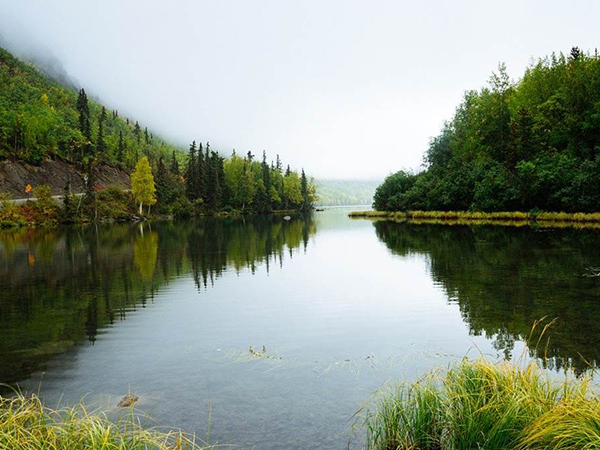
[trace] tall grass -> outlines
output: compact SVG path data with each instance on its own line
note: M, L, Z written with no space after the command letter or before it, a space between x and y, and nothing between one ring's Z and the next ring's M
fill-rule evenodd
M391 391L382 394L375 408L367 412L365 421L367 432L367 448L373 450L473 450L581 449L586 450L600 449L600 398L590 389L589 379L553 381L546 377L534 362L522 367L506 362L494 364L482 359L473 361L466 359L442 373L432 372L413 384L398 386Z
M19 394L8 398L0 397L0 449L13 450L158 450L200 450L206 447L196 444L193 437L189 437L179 431L161 431L144 427L147 418L136 415L131 411L115 421L111 421L105 413L92 413L82 404L74 407L55 410L45 407L37 396L26 397Z
M355 218L388 219L388 220L405 221L413 223L484 224L490 223L519 226L533 223L543 226L596 226L600 224L600 213L577 213L551 212L529 213L516 211L512 212L491 212L445 211L355 211L350 213L348 217Z

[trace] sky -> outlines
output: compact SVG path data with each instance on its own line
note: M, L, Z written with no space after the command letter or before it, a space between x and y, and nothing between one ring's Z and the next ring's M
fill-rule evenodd
M600 46L600 2L593 0L496 1L287 0L71 0L0 0L0 34L17 49L34 49L58 58L68 73L94 97L133 118L168 141L187 147L192 140L207 142L227 156L234 147L238 153L280 155L284 163L320 178L380 179L400 169L419 170L430 138L438 134L445 120L450 120L465 91L483 87L500 62L506 63L510 77L517 79L533 59L555 52L568 52L573 45L591 51Z

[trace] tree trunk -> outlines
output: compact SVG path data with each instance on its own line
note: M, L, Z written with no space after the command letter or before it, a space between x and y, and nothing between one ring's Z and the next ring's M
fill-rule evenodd
M142 202L140 202L139 211L140 216L142 216L143 212L142 207Z

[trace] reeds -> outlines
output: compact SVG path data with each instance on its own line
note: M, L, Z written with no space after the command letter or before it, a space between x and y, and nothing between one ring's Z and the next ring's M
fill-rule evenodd
M546 377L534 362L520 368L507 362L496 364L480 359L474 361L466 359L442 373L432 372L413 384L399 386L388 392L382 393L375 409L367 412L365 421L367 432L367 448L373 450L451 450L484 449L488 450L571 449L600 449L600 398L589 388L589 379L553 381Z
M45 407L37 396L26 397L20 394L5 398L0 396L0 449L21 450L144 450L199 450L207 448L195 443L193 437L189 437L179 431L161 431L143 426L148 418L134 414L131 409L115 421L111 421L105 413L92 413L82 404L74 407L55 410Z
M384 219L417 223L482 224L491 223L513 225L537 224L543 226L562 226L595 225L600 224L600 213L579 213L549 212L529 213L516 211L512 212L493 212L489 213L483 212L453 211L409 211L405 212L397 211L353 211L348 216L352 218Z

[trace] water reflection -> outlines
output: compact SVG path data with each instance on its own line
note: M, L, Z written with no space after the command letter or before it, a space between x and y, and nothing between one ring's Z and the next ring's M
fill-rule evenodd
M311 235L316 231L311 217L299 217L286 221L279 217L258 217L251 220L237 219L208 219L201 222L95 226L49 230L13 230L0 232L0 374L0 383L11 383L25 378L35 371L43 369L49 359L86 340L94 344L102 329L126 318L128 312L147 305L159 288L175 278L191 273L199 290L204 289L228 268L255 270L258 265L283 264L284 254L292 256L295 250L306 246Z
M600 233L596 230L539 230L529 227L521 228L482 226L411 225L380 221L374 223L377 236L396 255L405 256L417 253L427 256L432 279L442 287L450 302L458 304L464 321L468 324L471 335L483 335L494 340L493 345L509 357L516 341L522 340L527 343L533 356L544 358L548 367L558 369L568 366L580 373L590 367L597 367L600 363L600 279L593 270L600 267ZM539 343L539 332L531 333L532 323L544 317L557 320Z

